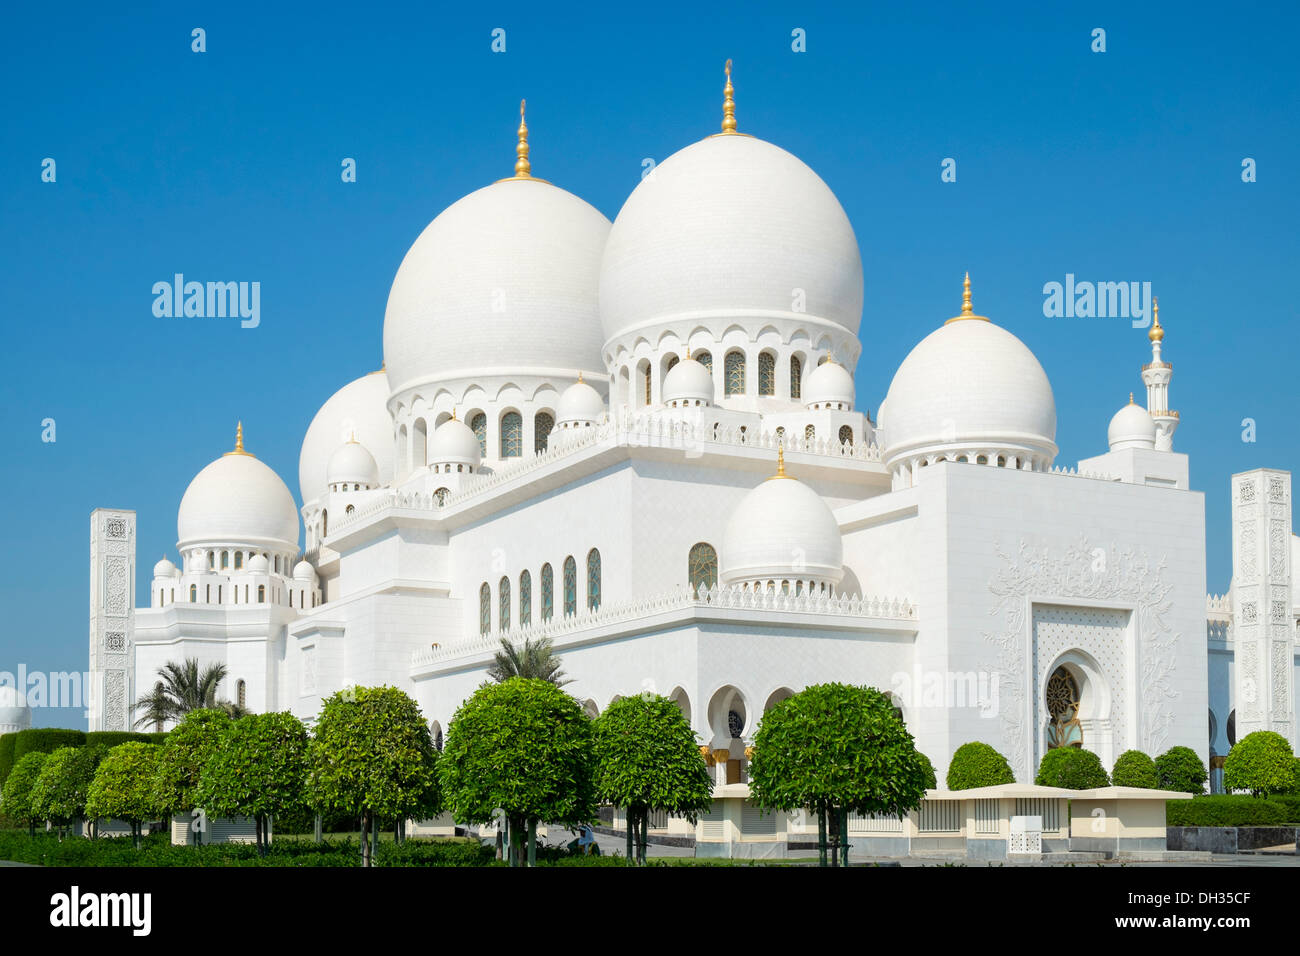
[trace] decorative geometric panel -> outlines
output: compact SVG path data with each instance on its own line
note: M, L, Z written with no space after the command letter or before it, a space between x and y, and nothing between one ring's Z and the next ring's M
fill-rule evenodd
M124 632L116 631L106 633L105 637L104 646L106 651L115 652L123 652L126 648L126 637Z
M105 673L105 711L103 721L105 730L111 730L122 731L127 729L124 717L126 710L126 686L125 673L120 670L110 670Z
M301 660L302 669L301 676L301 694L305 696L316 693L316 649L314 645L303 648Z

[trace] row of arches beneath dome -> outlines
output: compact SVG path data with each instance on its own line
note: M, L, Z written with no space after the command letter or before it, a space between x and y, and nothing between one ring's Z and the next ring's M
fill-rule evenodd
M497 580L495 602L492 586L484 580L479 588L479 634L486 635L493 631L495 603L495 630L506 633L515 627L524 628L533 624L533 576L526 568L517 577L517 600L510 576L502 576ZM579 575L577 561L573 556L567 556L561 564L561 614L566 617L578 613L579 591ZM602 597L602 567L599 549L591 548L585 558L585 607L588 612L600 609ZM554 569L549 562L543 564L538 575L539 603L538 607L539 621L554 619L556 607L556 585Z
M484 410L470 408L462 419L478 440L480 458L506 460L544 452L556 423L555 410L547 406L526 416L519 408L507 407L491 418ZM434 417L432 429L427 416L417 416L409 423L401 423L396 430L398 473L404 476L425 465L459 464L464 467L445 468L446 472L473 473L476 467L468 462L451 462L435 461L440 457L430 443L430 436L453 416L448 412L441 412Z
M893 485L895 489L915 486L922 469L945 461L972 464L1032 472L1047 472L1052 468L1052 459L1044 455L1031 453L1016 453L993 448L956 451L940 454L919 455L904 459L893 465Z
M689 356L707 369L713 377L713 400L768 397L801 402L805 382L815 365L811 364L816 353L804 348L758 347L731 346L718 351L708 348L692 349ZM685 351L675 345L651 355L622 354L614 367L615 384L612 393L612 404L624 404L633 408L644 408L666 403L663 387L668 372L682 360Z
M180 587L181 603L200 605L231 605L272 604L301 609L318 606L318 595L315 589L299 581L263 583L232 583L224 579L220 583L192 581L187 586L183 581ZM151 589L151 607L160 608L177 603L177 585L173 584L157 585Z

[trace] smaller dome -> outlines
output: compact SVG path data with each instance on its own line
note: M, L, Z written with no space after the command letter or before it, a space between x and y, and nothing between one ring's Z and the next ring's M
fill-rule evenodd
M605 410L604 400L592 386L584 382L580 377L578 381L567 387L561 395L556 406L556 424L579 422L584 423L594 423L599 421Z
M326 472L327 485L346 484L360 484L367 489L377 486L379 482L378 466L372 454L360 443L353 439L339 446L330 457Z
M468 464L476 468L481 463L482 449L477 436L473 430L463 422L453 417L436 428L430 441L427 457L429 463L433 465L450 464Z
M663 385L663 399L665 403L682 402L688 404L699 402L711 405L714 399L714 389L712 373L703 364L689 357L674 365L666 374Z
M153 572L155 579L160 578L167 578L175 576L177 569L174 563L165 557L155 564Z
M1108 427L1108 441L1111 451L1129 448L1140 448L1155 449L1157 428L1151 414L1144 408L1134 403L1130 395L1130 403L1119 410L1112 418Z
M855 399L855 387L852 375L845 367L832 360L828 360L815 368L809 375L802 389L803 399L808 408L820 407L824 405L851 410Z
M9 733L30 728L32 721L32 711L24 695L13 686L7 684L0 687L0 732Z
M314 568L307 560L301 560L295 566L293 570L293 576L295 580L305 582L312 582L316 577L316 573Z
M746 494L729 519L725 527L719 572L723 585L775 582L809 582L837 585L843 577L843 545L838 523L830 509L817 493L805 484L786 475L781 454L777 474Z
M269 560L263 555L259 554L255 554L249 561L246 568L249 573L267 573L269 570Z

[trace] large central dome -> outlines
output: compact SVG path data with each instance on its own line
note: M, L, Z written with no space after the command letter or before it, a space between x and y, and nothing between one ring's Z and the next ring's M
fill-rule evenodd
M839 201L816 173L792 154L760 139L741 134L718 134L685 148L658 165L635 189L614 222L605 251L600 284L601 319L607 341L639 330L710 319L789 319L815 325L821 320L857 335L863 302L863 269L853 230Z
M395 395L428 383L498 374L604 374L597 292L600 260L610 224L600 212L576 196L536 178L526 177L505 180L475 191L447 208L422 232L404 258L391 287L384 323L384 355L388 380Z

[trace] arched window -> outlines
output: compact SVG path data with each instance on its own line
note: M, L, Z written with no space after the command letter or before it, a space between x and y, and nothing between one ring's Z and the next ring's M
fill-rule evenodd
M241 678L237 683L237 703L240 708L246 708L246 682Z
M541 571L541 620L546 621L553 617L554 604L553 581L553 571L550 563L545 563Z
M775 396L775 358L773 354L768 352L762 352L759 356L759 395Z
M444 736L440 725L436 725L432 738L434 749L439 752L443 751L444 743Z
M1080 694L1078 682L1066 667L1058 667L1049 679L1046 690L1046 704L1049 715L1049 722L1047 730L1047 749L1054 749L1064 747L1083 747L1082 729L1079 718L1080 704Z
M412 468L419 468L427 465L427 421L423 418L417 418L413 426Z
M345 509L345 514L353 514L355 511L355 506L351 504L348 504Z
M445 505L446 498L450 492L448 488L442 487L433 492L439 506Z
M680 358L675 354L669 356L664 366L665 374L679 363Z
M785 439L785 428L782 426L778 426L775 431L775 435L778 445L783 447Z
M229 552L224 550L221 554L221 567L223 570L229 568Z
M501 424L500 447L500 458L522 457L523 441L523 433L522 418L520 413L512 411L506 413L502 418Z
M541 454L547 449L549 436L555 424L553 416L546 412L538 412L535 416L535 454Z
M644 370L643 378L644 382L644 405L650 405L652 400L652 376L651 367L648 363Z
M257 603L265 603L265 591L266 589L264 585L258 585L257 592Z
M190 584L190 603L197 603L197 584Z
M213 551L209 551L207 555L207 565L209 570L215 569L215 560Z
M725 374L724 389L726 395L743 395L745 391L745 358L743 353L739 351L733 351L726 354L724 362L724 370Z
M531 622L531 577L529 571L525 570L520 573L519 588L519 619L521 627L527 627Z
M576 614L577 605L576 596L576 560L570 556L565 559L563 566L563 612L565 616Z
M587 555L587 610L596 610L600 607L601 599L601 559L598 549L592 548Z
M480 634L488 634L491 630L491 593L489 585L485 582L481 584L480 593L480 619L479 624L480 630Z
M791 356L790 361L790 395L791 399L801 399L802 360L797 356Z
M486 425L487 423L486 414L480 412L473 416L469 424L471 429L475 434L478 439L482 456L487 458L486 441Z
M848 425L844 425L839 430L838 436L841 444L853 445L853 432L852 427Z
M718 578L718 558L716 550L709 543L701 542L696 544L690 549L688 561L688 577L692 592L697 593L700 586L711 588L717 584Z
M498 626L501 631L508 631L510 627L511 613L511 602L510 583L508 577L502 575L498 587L499 617Z
M712 360L711 353L706 350L693 354L692 357L711 372L712 372Z
M808 424L805 429L805 440L810 442L815 440L816 436L816 430L814 424Z
M322 509L322 528L321 535L323 539L328 536L328 514L327 509ZM238 563L238 554L237 557L236 555Z

